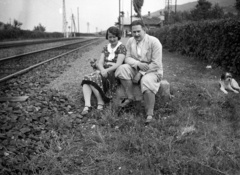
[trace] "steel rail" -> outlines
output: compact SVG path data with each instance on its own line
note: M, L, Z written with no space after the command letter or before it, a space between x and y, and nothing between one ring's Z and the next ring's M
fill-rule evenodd
M22 70L14 73L5 77L0 79L0 82L2 82L10 79L17 76L22 74L28 71L41 65L51 61L55 59L63 56L73 52L82 48L90 45L94 43L98 42L98 40L93 42L92 42L83 46L81 46L77 48L67 52L54 57L49 59L36 64Z
M82 39L82 38L77 37L79 38L68 38L52 39L38 39L30 40L18 41L14 41L0 42L0 49L6 48L17 47L25 46L33 44L41 44L54 42L67 41Z
M0 62L3 61L12 59L17 58L23 56L25 56L37 53L42 52L49 50L50 50L63 47L73 45L78 43L85 42L93 40L94 39L88 39L90 40L85 40L76 42L69 44L65 44L60 46L52 47L48 48L35 51L31 52L29 52L21 54L8 57L2 58L0 58Z

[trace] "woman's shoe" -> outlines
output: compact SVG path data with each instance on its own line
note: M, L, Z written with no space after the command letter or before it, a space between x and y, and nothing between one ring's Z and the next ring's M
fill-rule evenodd
M98 104L97 109L97 110L101 110L101 112L104 108L104 104Z
M92 107L90 106L85 106L81 114L83 116L87 114L91 111Z
M148 117L147 115L147 118L145 122L147 124L151 123L153 121L153 117L149 115Z

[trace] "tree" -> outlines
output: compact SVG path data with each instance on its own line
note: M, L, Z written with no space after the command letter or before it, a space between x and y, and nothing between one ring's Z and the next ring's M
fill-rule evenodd
M20 28L22 24L22 23L18 21L15 19L14 19L13 23L13 27L16 28L20 29Z
M217 4L216 3L212 9L211 9L209 18L214 19L220 19L224 17L224 12L222 7L221 7Z
M138 17L141 17L141 7L143 6L144 0L133 0L133 4L135 12L136 12Z
M183 22L182 16L182 12L176 12L176 13L172 11L171 10L170 15L166 10L165 13L165 20L166 18L165 22L166 20L165 24L170 24L179 23Z
M10 24L5 24L4 26L4 30L12 30L13 28L14 27Z
M192 18L192 20L198 21L199 20L204 20L208 19L211 12L210 13L211 9L212 3L211 3L206 0L198 0L198 4L196 5L195 9L194 9L191 11L190 11Z
M40 24L42 23L39 23L39 25L34 27L33 31L45 32L46 28L45 27Z
M236 0L235 6L237 10L239 15L240 15L240 0Z

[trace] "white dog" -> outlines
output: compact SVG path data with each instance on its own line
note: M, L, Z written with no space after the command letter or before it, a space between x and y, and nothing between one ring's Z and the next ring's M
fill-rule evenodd
M220 90L224 92L226 94L228 94L227 90L233 91L235 93L239 93L240 89L240 88L237 82L233 77L232 79L232 74L228 72L227 72L223 74L222 73L221 78L219 82L220 86Z

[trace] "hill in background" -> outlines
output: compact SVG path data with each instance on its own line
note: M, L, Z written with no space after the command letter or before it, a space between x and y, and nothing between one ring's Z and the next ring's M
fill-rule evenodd
M234 6L235 6L236 0L207 0L207 1L212 3L212 7L213 6L216 4L217 4L221 7L223 8L224 12L228 12L237 13L237 11ZM177 5L177 11L189 11L193 9L194 9L197 4L197 1L188 3L185 4ZM151 16L159 16L160 11L164 11L164 9L161 9L157 11L151 13ZM172 11L175 11L175 5L172 5Z

